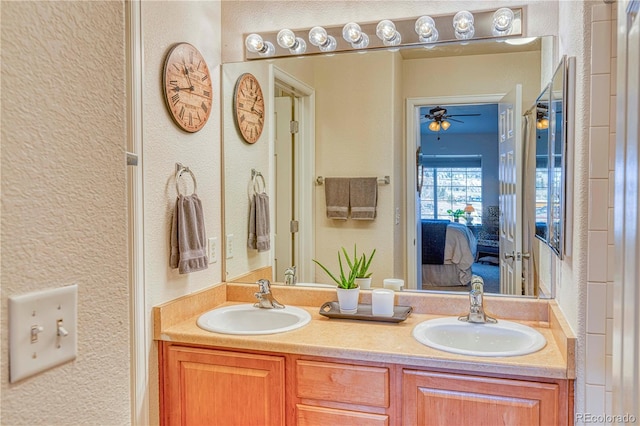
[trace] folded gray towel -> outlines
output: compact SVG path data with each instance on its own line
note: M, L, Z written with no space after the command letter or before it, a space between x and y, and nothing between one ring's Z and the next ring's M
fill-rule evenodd
M208 268L208 261L206 253L206 236L202 206L201 200L195 194L187 196L179 195L177 199L173 217L171 235L171 247L170 264L171 268L178 268L180 274L184 274L206 269Z
M341 220L345 220L348 218L349 202L349 178L325 178L324 182L325 188L326 210L326 214L327 218Z
M258 252L266 251L270 249L270 224L269 197L265 192L256 194L252 198L250 207L249 228L249 232L247 246L252 249L257 249Z
M376 217L377 195L378 186L376 177L369 178L350 178L350 194L351 218L355 220L374 220Z

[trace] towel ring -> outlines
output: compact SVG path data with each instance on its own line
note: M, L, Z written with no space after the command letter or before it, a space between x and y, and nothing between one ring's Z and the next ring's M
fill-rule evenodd
M193 186L194 184L192 195L197 193L197 182L194 174L190 169L189 167L185 167L179 163L176 163L176 179L175 177L176 185L176 190L179 195L183 195L185 194L181 194L180 190L179 181L182 176L183 173L185 172L189 173L193 181Z
M253 185L252 186L253 192L254 194L261 193L265 192L266 188L266 182L263 175L258 171L254 169L252 169L252 181ZM262 185L262 189L260 189L260 181ZM261 178L259 182L258 178Z

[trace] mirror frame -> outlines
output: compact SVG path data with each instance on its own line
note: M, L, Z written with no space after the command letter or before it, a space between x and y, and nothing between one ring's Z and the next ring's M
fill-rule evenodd
M553 74L551 81L541 93L533 107L537 109L540 104L547 103L549 114L549 125L547 135L547 163L546 232L544 236L538 233L538 222L536 222L535 236L548 245L559 258L563 260L565 243L567 176L567 148L568 144L567 131L568 114L567 113L569 88L568 77L567 57L563 56Z

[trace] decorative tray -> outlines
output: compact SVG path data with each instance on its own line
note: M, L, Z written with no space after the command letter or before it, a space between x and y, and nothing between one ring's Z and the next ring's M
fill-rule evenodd
M372 314L372 304L358 304L357 312L352 314L342 313L340 311L338 301L329 301L331 302L326 302L320 307L319 314L331 318L350 319L374 321L393 322L401 322L407 319L413 308L409 306L402 306L394 305L394 316L378 316Z

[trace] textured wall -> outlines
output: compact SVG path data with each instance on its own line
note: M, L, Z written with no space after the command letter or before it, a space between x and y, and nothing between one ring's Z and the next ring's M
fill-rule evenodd
M2 179L2 319L1 406L2 424L126 424L130 422L129 333L129 299L127 267L127 222L125 172L125 25L124 2L6 2L2 1L2 149L1 153ZM8 384L7 297L37 290L63 286L78 283L78 355L75 361L13 384Z
M143 168L144 190L144 241L146 308L146 317L151 331L151 310L152 306L221 282L221 219L220 106L221 102L220 83L220 2L210 1L141 1L143 51L143 134L141 163ZM182 131L174 124L166 108L162 88L162 73L165 57L171 46L179 42L189 42L199 49L206 61L213 81L213 103L209 121L199 132L189 133ZM218 237L218 262L209 265L208 269L189 274L179 275L177 270L169 267L170 242L169 237L171 219L176 197L175 176L175 165L176 161L190 167L197 179L199 197L202 201L207 237ZM158 379L156 346L149 331L147 345L149 352L149 387L150 421L155 424L158 420Z

